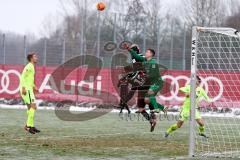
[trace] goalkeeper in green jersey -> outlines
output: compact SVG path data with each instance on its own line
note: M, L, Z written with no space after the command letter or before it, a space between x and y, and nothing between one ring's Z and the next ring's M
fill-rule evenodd
M158 103L157 102L155 97L160 90L162 89L163 83L162 76L161 78L160 73L158 65L155 59L154 60L155 52L153 49L147 49L146 54L145 52L145 57L141 56L138 54L126 44L124 44L124 48L126 48L134 59L143 63L145 72L146 72L146 81L141 88L138 94L144 98L144 102L149 105L149 109L151 110L150 122L151 126L151 132L153 131L156 125L156 114L155 116L154 112L159 112L159 110L161 110L166 113L164 106ZM143 106L137 106L139 107L139 111L140 113L145 112L145 105Z
M180 88L180 91L184 93L186 96L182 106L182 109L180 113L180 119L176 122L178 123L174 124L168 128L165 134L166 139L172 132L173 132L179 128L181 128L185 120L186 122L190 116L190 85L186 85L185 87ZM204 98L208 103L210 100L205 91L202 87L199 86L201 82L201 78L198 76L197 75L196 90L196 104L198 105L199 101L200 103L201 98ZM205 134L204 122L198 110L196 108L195 115L195 119L199 126L199 135L204 137L207 138L207 137Z
M20 94L23 100L23 101L27 106L27 119L26 126L23 128L27 131L32 134L34 134L39 132L41 131L34 127L34 117L36 109L37 109L35 100L35 96L34 94L38 91L34 82L35 69L34 67L37 62L38 59L36 54L34 53L30 53L27 57L28 63L24 68L21 75L20 80Z

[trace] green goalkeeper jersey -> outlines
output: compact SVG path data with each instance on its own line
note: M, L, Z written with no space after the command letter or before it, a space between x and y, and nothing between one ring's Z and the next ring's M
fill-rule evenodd
M147 59L145 57L141 56L134 51L133 50L129 50L129 52L132 56L134 58L138 61L143 62L145 71L148 77L148 80L152 82L148 82L152 84L155 83L161 85L162 85L162 76L161 78L160 73L158 65L155 59L151 58L153 59L147 61Z
M33 89L33 87L35 87L34 81L35 69L33 64L32 63L28 63L24 68L21 75L20 80L20 88L21 90L24 86L27 90Z
M189 111L190 109L190 85L186 85L186 86L179 89L182 92L188 95L186 96L182 106L182 110L185 111ZM203 97L208 103L210 100L210 99L205 91L202 87L197 87L196 90L196 102L197 106L198 104L201 100Z

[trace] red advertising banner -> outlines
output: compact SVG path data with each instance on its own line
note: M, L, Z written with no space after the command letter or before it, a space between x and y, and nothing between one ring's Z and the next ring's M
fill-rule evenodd
M37 66L35 69L35 82L39 90L39 94L36 95L36 98L51 101L58 101L69 100L83 102L93 102L117 104L119 100L118 89L116 86L119 76L121 69L116 69L104 68L100 70L97 70L93 68L80 68L76 69L68 67L58 69L55 67L49 67ZM240 73L209 72L208 73L199 71L202 80L202 84L211 99L211 104L206 105L210 105L226 107L240 107L239 99L240 101ZM170 89L165 87L158 96L158 101L166 105L172 105L181 104L185 97L177 90L190 82L189 76L191 71L169 70L163 76L164 81L171 85ZM22 65L0 65L0 98L20 98L19 91L19 78L24 66Z

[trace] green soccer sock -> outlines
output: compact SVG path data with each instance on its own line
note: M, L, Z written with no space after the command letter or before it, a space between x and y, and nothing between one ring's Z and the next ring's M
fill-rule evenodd
M177 124L174 124L168 128L167 133L170 134L176 130L178 129Z
M205 127L203 126L199 126L198 130L199 128L199 133L201 134L205 132Z
M26 112L28 113L27 124L28 127L34 127L34 121L35 109L31 108Z
M164 110L164 106L158 103L156 104L158 104L158 108L161 110Z
M151 96L149 97L151 105L155 108L153 109L158 109L163 110L164 108L164 106L158 103L157 102L155 96Z

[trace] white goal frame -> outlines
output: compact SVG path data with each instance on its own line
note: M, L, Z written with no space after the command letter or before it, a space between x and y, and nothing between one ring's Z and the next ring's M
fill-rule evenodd
M238 31L236 29L230 28L211 28L194 26L192 29L192 35L191 58L191 74L190 79L191 79L190 83L191 87L190 100L191 107L190 112L190 120L189 139L189 150L188 155L189 153L189 158L191 158L195 156L196 137L195 124L196 126L195 117L196 102L195 104L196 96L196 77L198 68L197 68L198 48L198 39L199 33L204 32L210 32L222 34L240 39L240 35ZM235 35L233 34L234 32L235 34Z

